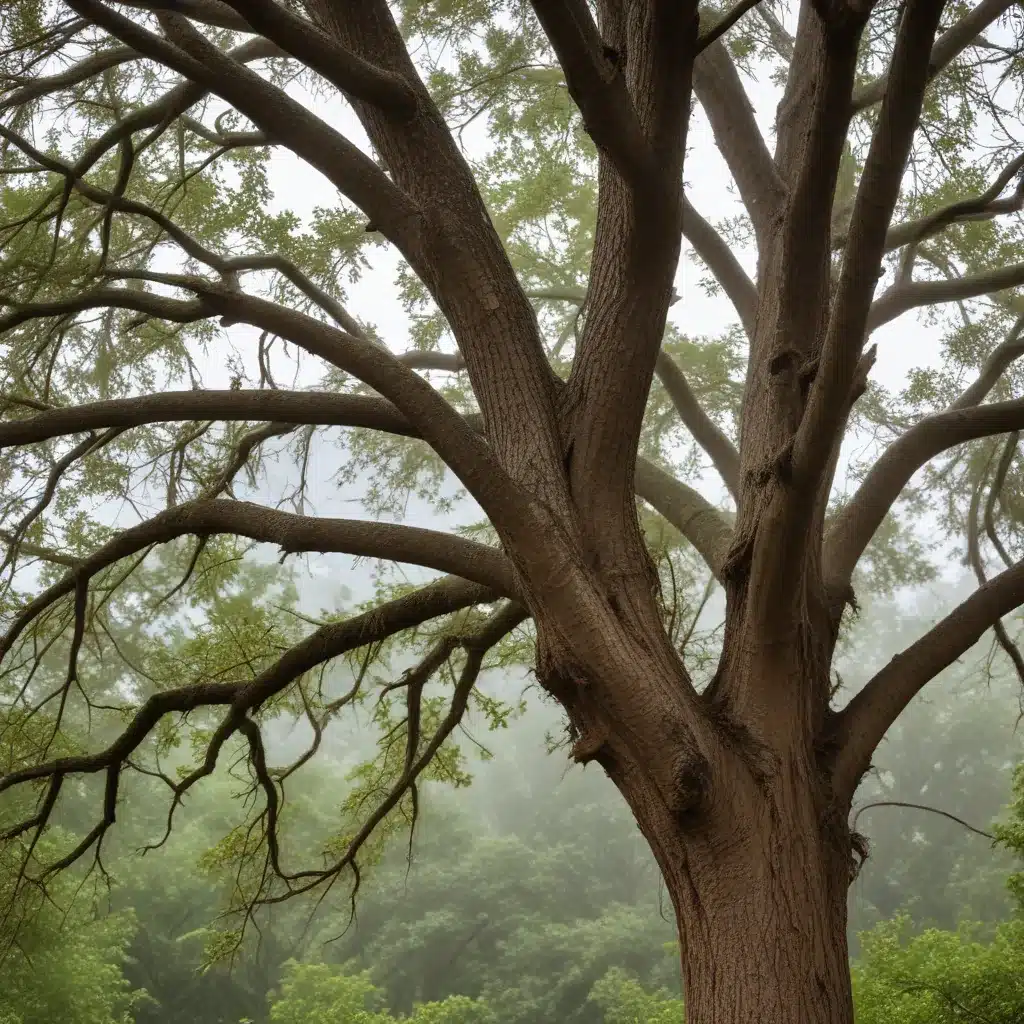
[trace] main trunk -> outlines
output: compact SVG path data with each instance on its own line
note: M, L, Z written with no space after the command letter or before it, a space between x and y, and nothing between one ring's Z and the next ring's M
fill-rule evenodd
M659 863L678 917L687 1024L851 1024L853 1015L846 933L846 912L851 860L846 817L830 804L821 771L806 758L774 752L752 761L726 747L713 762L706 808L684 820L666 810L658 795L641 781L647 773L640 771L613 779L628 800Z

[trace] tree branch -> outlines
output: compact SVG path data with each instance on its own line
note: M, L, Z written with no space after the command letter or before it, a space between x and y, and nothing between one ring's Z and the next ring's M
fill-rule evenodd
M682 231L684 236L691 244L699 257L709 269L733 305L748 338L753 337L758 301L758 294L756 286L743 269L729 246L721 236L684 196L683 203Z
M172 10L204 25L239 32L253 32L253 26L242 16L221 0L117 0L120 5L153 13Z
M896 718L927 683L969 650L996 621L1024 603L1024 563L1019 563L991 579L908 648L896 656L868 682L839 715L836 724L837 753L833 771L833 785L839 799L850 799L860 779L869 766L874 750Z
M736 4L711 26L698 37L698 53L702 51L722 37L747 13L759 4L762 0L740 0Z
M686 377L672 358L663 349L659 354L656 366L656 372L667 392L682 422L694 439L709 456L733 498L738 500L739 490L739 455L732 443L706 413L690 387Z
M189 322L220 314L223 323L247 323L287 340L361 380L396 405L479 502L497 529L522 540L522 552L535 551L544 538L536 523L536 510L495 460L486 443L424 379L400 363L386 348L361 340L299 312L198 277L142 273L135 276L200 293L199 301L185 302L133 289L102 289L52 302L22 305L0 320L0 334L26 320L106 306L134 309L177 322Z
M554 401L557 378L548 363L534 315L487 212L476 181L445 120L421 80L389 5L383 0L369 0L356 6L336 0L305 0L313 20L348 49L399 76L418 94L417 116L407 125L397 125L370 104L352 104L375 150L397 186L412 198L422 212L423 260L412 265L446 317L461 353L465 356L470 383L487 425L487 434L497 459L510 476L552 509L569 509Z
M374 162L322 120L280 90L209 42L183 16L167 13L157 15L171 42L158 36L107 7L99 0L67 0L68 5L140 53L182 74L196 84L222 97L273 139L292 150L320 172L369 216L383 232L409 257L414 257L418 210L405 194L395 186Z
M728 166L759 240L763 242L774 218L786 200L786 188L776 168L755 118L753 108L730 56L722 42L711 42L694 62L693 90L710 123L717 147Z
M856 830L858 820L864 811L878 807L898 807L922 810L942 816L964 827L969 831L982 836L991 840L996 839L993 835L970 824L957 816L938 808L914 802L885 800L887 801L873 801L865 804L858 808L851 823L851 831Z
M585 0L532 0L532 7L553 48L562 68L570 95L582 114L584 126L596 145L608 158L624 179L637 189L649 188L652 182L660 179L649 142L642 129L622 72L604 44Z
M995 530L994 507L1017 449L1020 433L1015 432L1007 436L985 509L985 520L987 532L1003 558L1007 568L1013 566ZM968 511L967 534L967 549L968 561L980 586L986 584L988 579L980 542L980 526L981 500L988 473L988 465L985 474L976 487ZM1011 662L1020 682L1024 685L1024 658L1000 619L996 619L991 625L997 642Z
M817 370L793 446L793 473L816 489L829 462L845 418L845 408L866 337L871 305L888 229L919 120L927 79L931 45L946 0L908 0L901 19L888 78L889 82L853 208L851 228Z
M163 717L172 713L187 713L201 707L230 705L232 713L218 731L220 747L244 718L305 673L345 653L382 640L433 619L479 603L492 603L498 595L486 588L459 578L447 577L347 620L322 626L249 681L192 684L154 694L143 704L117 739L101 752L60 758L0 776L0 794L23 784L46 780L48 784L37 814L0 834L0 842L30 830L44 828L64 780L68 775L118 771L142 744Z
M226 0L254 29L279 45L290 54L331 83L347 96L362 99L402 119L412 117L417 105L416 95L403 80L389 72L381 69L341 46L315 26L273 0Z
M963 408L954 408L922 419L890 445L867 474L854 496L836 518L826 537L824 559L827 577L838 583L847 583L859 558L887 513L913 475L930 459L954 446L983 437L1024 429L1024 399Z
M106 49L86 57L60 72L53 75L35 77L17 89L12 89L0 103L0 112L22 106L46 95L70 88L106 71L132 61L141 59L141 55L131 47L121 46Z
M152 423L186 420L244 421L266 419L282 424L351 427L379 430L416 439L422 435L391 402L379 397L276 390L255 391L199 391L169 392L48 410L34 416L0 423L0 449L34 443L91 429L111 427L128 428ZM691 543L716 573L722 562L732 529L725 516L695 491L648 460L638 459L636 493L668 520ZM410 353L406 365L439 368L432 356L445 357L441 369L456 369L461 357L442 353ZM472 429L483 429L479 416L465 417ZM24 551L54 560L52 551L31 551L23 544ZM64 564L77 564L77 560L68 558Z
M226 390L166 392L130 398L116 399L52 409L30 417L0 422L0 449L41 442L57 437L104 427L128 428L152 423L197 420L241 421L270 420L285 424L368 428L408 437L418 437L419 433L390 401L373 396L268 389L264 390Z
M720 582L722 569L732 540L732 525L721 511L712 505L695 490L675 478L650 460L638 457L635 478L636 493L659 513L691 543Z
M943 280L899 282L893 285L876 300L871 307L866 326L868 333L916 307L961 301L1017 287L1024 284L1024 261L968 276Z
M922 241L940 232L950 225L966 221L988 220L1009 213L1020 212L1024 204L1024 153L1010 163L987 190L979 195L953 203L927 216L891 226L885 235L885 251L891 251L902 246ZM999 198L1006 187L1015 176L1019 178L1017 186L1013 194L1005 198Z
M935 41L928 63L928 74L929 80L937 75L961 53L973 44L982 33L1014 4L1015 0L983 0ZM853 97L853 109L858 112L882 100L888 87L888 74L860 88Z
M352 838L343 853L327 868L295 872L285 877L291 884L284 895L266 898L257 902L274 903L330 883L347 868L355 868L357 856L375 830L408 793L415 793L416 781L462 721L467 710L470 696L478 680L486 653L525 619L524 611L516 604L505 604L485 620L481 626L467 635L459 637L456 645L465 651L465 660L456 682L448 710L428 742L418 751L407 745L405 769L385 796Z
M173 507L144 522L125 529L91 555L80 560L73 571L29 602L17 615L0 642L0 660L8 653L21 634L36 617L65 596L86 587L91 578L112 564L152 546L188 535L203 537L218 534L241 536L260 542L278 544L285 553L319 551L406 562L461 576L500 594L515 596L519 590L511 564L500 550L437 531L381 522L305 517L247 502L202 499Z

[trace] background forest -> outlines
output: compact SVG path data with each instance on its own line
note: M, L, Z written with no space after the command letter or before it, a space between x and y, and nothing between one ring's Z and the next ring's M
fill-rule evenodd
M531 713L493 718L478 712L421 796L421 818L410 852L402 838L383 844L356 897L354 921L346 892L337 888L318 907L295 900L257 918L240 947L220 917L236 881L229 847L239 839L224 815L244 804L245 785L224 769L192 792L164 846L140 857L137 852L163 835L166 809L140 779L126 796L119 830L101 862L110 877L63 875L49 900L19 907L27 922L5 956L0 1018L3 1024L192 1024L383 1024L400 1018L423 1024L655 1024L680 1020L679 972L673 925L652 860L627 810L599 771L568 767L560 750L538 757L545 745L558 746L560 719L524 675L493 671L484 690ZM935 806L986 830L996 818L997 844L940 815L901 806L866 807L857 826L870 840L871 854L850 891L858 1020L866 1022L1020 1021L1024 1016L1024 901L1024 775L1013 770L1020 757L1018 687L982 644L909 709L861 789L857 805L898 800ZM325 741L314 770L290 794L287 840L296 851L317 849L353 797L371 791L382 762L364 718L380 711L370 703ZM929 621L929 603L910 610L891 600L864 609L859 632L871 649L847 648L838 683L856 689L863 664L886 659ZM273 723L274 760L285 764L309 743L302 718L285 711ZM167 771L187 755L165 736ZM76 834L89 824L64 819L60 828ZM929 601L951 598L937 586Z

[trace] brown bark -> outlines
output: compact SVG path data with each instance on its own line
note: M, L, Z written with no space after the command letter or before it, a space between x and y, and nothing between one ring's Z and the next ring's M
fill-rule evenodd
M597 760L626 799L659 864L674 906L679 929L688 1024L850 1024L853 1018L846 936L846 894L851 875L851 837L846 824L850 798L834 799L827 742L813 743L798 706L779 708L724 706L713 699L688 698L685 677L667 660L655 659L639 637L622 635L598 669L614 675L589 678L585 687L572 686L570 645L552 646L539 680L567 707L575 741L572 754L578 762ZM747 670L784 674L777 686L797 690L798 658L764 658ZM747 680L725 688L735 693L751 687ZM818 734L823 740L831 724L826 721ZM623 678L622 660L630 666Z

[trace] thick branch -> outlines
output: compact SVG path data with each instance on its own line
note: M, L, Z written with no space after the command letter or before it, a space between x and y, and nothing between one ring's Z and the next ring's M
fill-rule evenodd
M171 9L201 24L239 32L251 32L253 28L251 24L222 0L117 0L121 5L153 13L164 11Z
M258 391L242 390L167 392L52 409L31 417L0 422L0 449L41 442L52 438L104 427L133 427L153 423L193 420L245 421L268 420L287 424L370 428L404 436L417 437L418 432L393 404L384 399L370 396L267 389Z
M678 480L651 461L640 457L637 461L635 480L636 494L658 512L691 543L717 578L721 579L721 571L732 540L732 527L726 516L696 491Z
M729 53L721 42L715 42L705 48L694 64L693 89L711 125L717 147L728 166L759 240L763 238L786 198L786 190L755 119L753 108Z
M377 397L277 390L236 391L172 392L99 402L45 411L32 417L0 423L0 448L37 443L60 436L106 427L128 428L152 423L186 420L244 421L266 419L284 424L370 428L416 439L421 434L390 401ZM695 491L649 461L638 459L636 485L637 493L681 532L715 571L722 562L732 529L725 516ZM424 368L455 369L460 357L425 352ZM22 545L24 552L76 566L76 560ZM477 415L465 417L474 430L483 428ZM421 362L411 358L407 364L421 366ZM443 361L428 358L433 355L445 357Z
M140 59L141 55L130 47L120 46L106 49L82 59L64 70L53 75L36 77L19 88L10 91L4 99L0 101L0 112L22 106L34 100L52 93L71 88L80 83L111 69L131 61Z
M891 507L911 478L927 461L950 448L974 439L1024 429L1024 399L964 408L956 408L924 418L907 431L887 449L868 473L853 497L837 517L826 538L825 561L827 577L838 582L848 581L859 558Z
M498 549L436 531L381 522L305 517L247 502L201 499L174 507L122 532L78 564L74 570L28 603L16 617L0 642L0 660L34 619L60 599L86 586L92 577L114 563L155 545L188 535L204 537L216 534L230 534L261 542L278 544L285 553L315 551L344 553L357 556L409 562L444 572L452 572L502 594L516 596L518 588L510 563Z
M873 303L867 322L867 331L870 332L910 310L918 307L965 300L1024 285L1024 261L968 276L943 280L906 282L893 285Z
M739 456L732 443L707 414L694 394L685 376L676 363L666 352L662 351L657 358L656 371L685 427L709 456L731 495L738 499L739 489Z
M691 389L684 373L672 358L662 349L657 357L655 372L665 388L683 424L710 458L733 498L738 497L739 456L733 444L710 418ZM424 353L410 352L400 358L408 365L423 369L461 369L462 365L458 357L443 353ZM586 290L571 288L555 288L532 291L526 294L535 299L572 302L581 307L586 300Z
M969 650L996 621L1024 603L1024 563L1019 563L992 579L876 674L838 716L836 736L838 747L833 776L834 788L839 797L849 799L870 763L874 750L896 718L927 683Z
M368 103L352 104L379 158L395 182L422 210L423 260L410 262L444 314L467 364L468 376L486 423L488 437L497 459L509 475L552 509L567 510L569 505L554 405L555 375L548 363L534 315L487 212L476 181L445 120L421 80L389 5L383 0L368 0L355 6L338 0L305 0L313 20L349 50L402 78L418 94L417 114L409 124L399 124Z
M650 187L651 182L660 180L654 157L635 110L623 74L604 46L599 32L585 0L533 0L532 6L560 62L570 95L582 114L584 126L596 145L608 158L625 180L636 188Z
M908 0L900 21L888 86L853 208L851 228L817 371L795 441L792 458L794 474L803 478L810 487L817 488L836 444L866 334L877 274L885 248L886 233L894 210L919 119L927 80L929 53L945 0Z
M962 52L973 44L982 33L1014 4L1014 0L983 0L936 40L932 48L928 65L928 79L937 75ZM858 90L853 97L854 110L860 111L882 100L887 90L889 77L885 75Z
M188 303L133 289L103 289L47 303L24 305L0 320L0 333L29 319L107 306L134 309L173 321L188 322L220 314L223 323L247 323L289 341L363 381L386 398L390 399L411 421L482 506L497 529L520 538L524 554L536 550L542 536L538 534L532 511L528 501L495 461L486 444L460 415L425 381L384 348L359 339L301 313L199 278L174 275L144 274L139 276L200 293L202 299Z
M377 67L341 46L310 22L294 14L275 0L226 0L254 29L273 41L312 70L319 74L348 96L362 99L402 118L411 116L416 108L417 100L414 92L399 77Z

